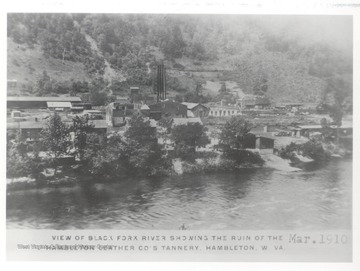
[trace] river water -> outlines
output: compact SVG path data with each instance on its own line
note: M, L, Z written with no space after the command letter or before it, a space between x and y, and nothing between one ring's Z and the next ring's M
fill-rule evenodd
M35 189L23 191L12 191L7 193L7 226L10 230L15 228L38 229L178 229L183 225L190 230L203 229L223 229L254 230L267 229L271 230L292 229L310 230L315 229L351 229L352 218L352 161L332 161L328 165L299 172L282 172L265 168L246 170L236 173L185 176L156 179L120 180L116 183L77 185L73 187Z

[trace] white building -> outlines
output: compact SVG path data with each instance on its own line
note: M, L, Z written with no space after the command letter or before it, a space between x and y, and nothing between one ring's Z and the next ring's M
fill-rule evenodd
M209 116L217 117L221 117L232 116L241 115L241 111L238 107L234 106L226 106L216 105L214 106L210 106Z

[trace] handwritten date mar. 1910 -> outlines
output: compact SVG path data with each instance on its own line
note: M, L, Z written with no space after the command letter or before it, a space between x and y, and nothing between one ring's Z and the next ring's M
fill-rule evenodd
M296 244L310 244L308 243L316 244L316 243L324 245L332 245L343 244L347 244L349 239L348 235L344 234L319 234L318 236L304 235L293 233L294 234L289 234L289 243Z

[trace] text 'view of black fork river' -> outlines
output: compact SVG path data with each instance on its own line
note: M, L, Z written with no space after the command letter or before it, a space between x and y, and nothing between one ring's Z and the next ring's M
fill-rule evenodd
M171 229L176 230L182 227L192 230L204 229L215 230L237 229L242 230L253 230L272 229L276 230L297 229L305 230L332 229L351 229L352 219L352 160L338 160L316 169L293 172L282 172L264 168L243 170L243 172L220 174L188 175L153 179L123 180L113 183L82 184L70 187L46 188L7 192L7 227L13 229Z

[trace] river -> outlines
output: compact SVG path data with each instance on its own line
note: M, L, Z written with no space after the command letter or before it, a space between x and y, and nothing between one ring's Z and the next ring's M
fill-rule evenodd
M250 169L235 173L170 177L158 179L120 180L116 183L81 184L71 187L34 189L18 191L7 191L7 228L12 229L177 229L183 225L190 230L203 229L274 230L299 229L303 230L322 229L351 229L352 221L352 160L339 161L333 161L324 167L289 173L268 169Z

